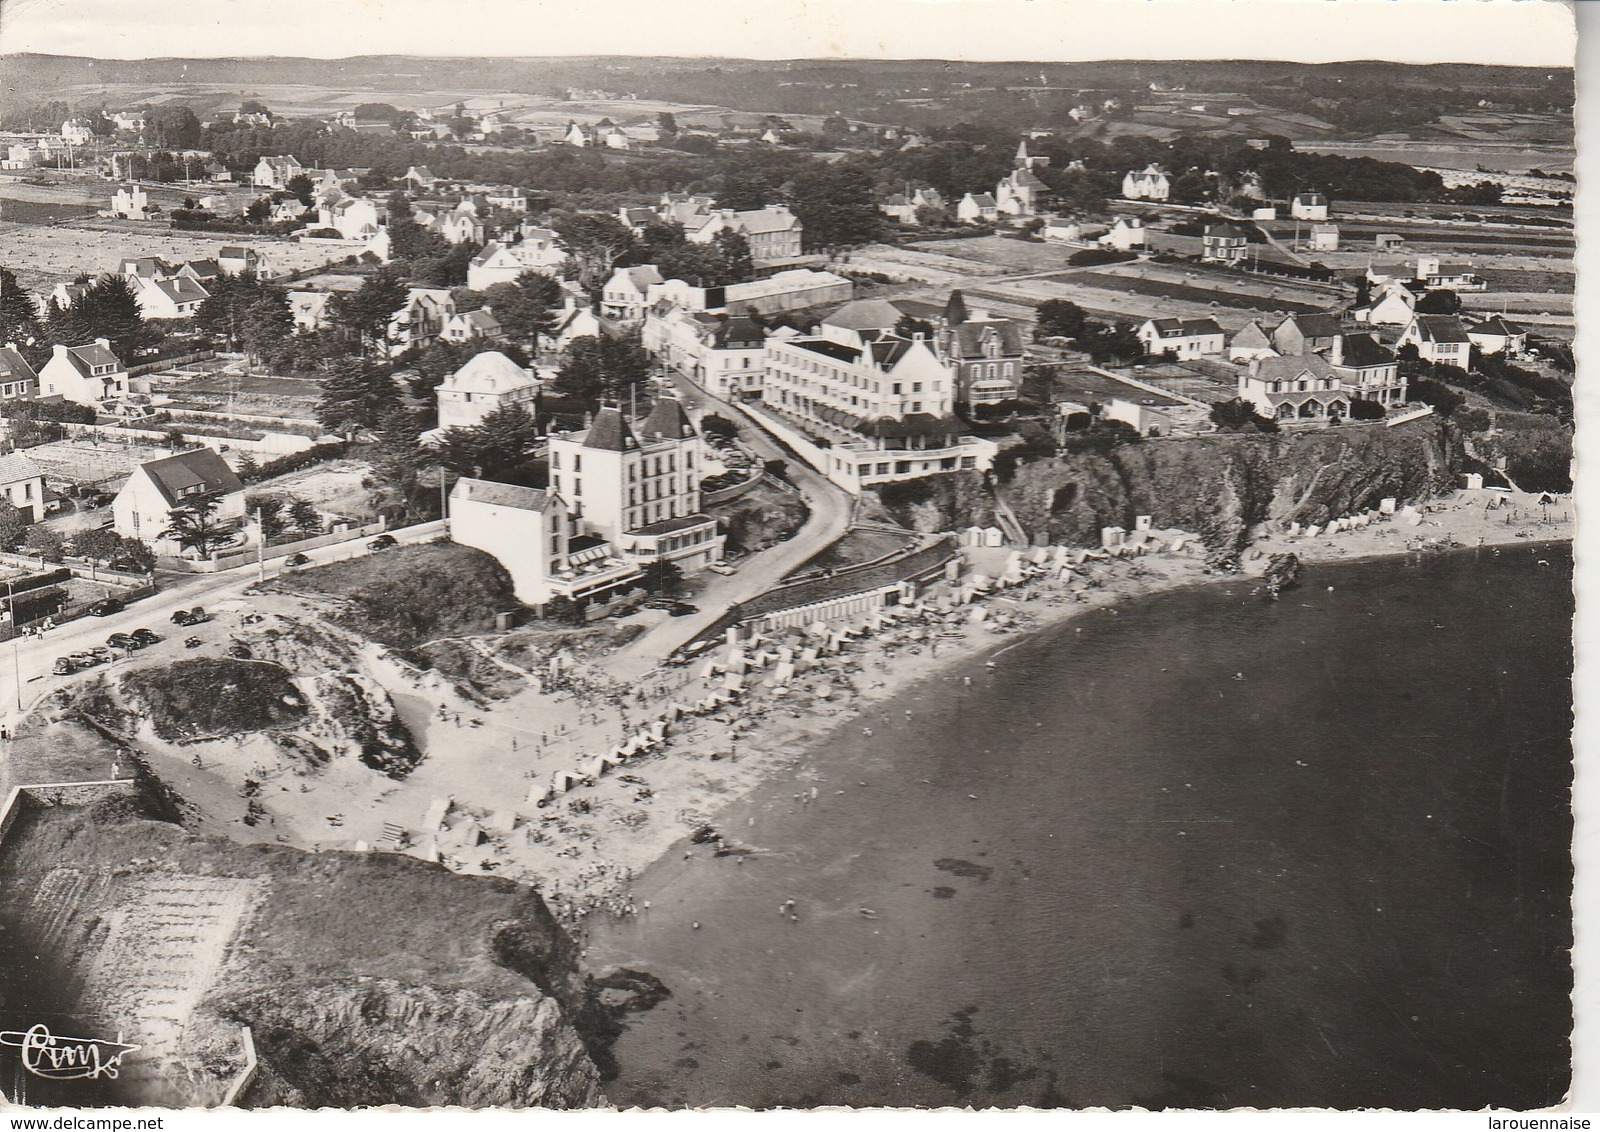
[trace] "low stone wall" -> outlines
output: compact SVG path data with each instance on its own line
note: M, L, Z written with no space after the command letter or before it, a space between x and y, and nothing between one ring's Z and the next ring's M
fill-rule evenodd
M702 491L701 496L702 505L712 505L730 501L749 493L766 477L760 473L750 476L745 482L716 491Z
M185 437L202 446L215 448L223 445L242 451L272 455L283 455L301 452L313 446L315 441L303 435L265 431L259 439L211 436L185 431ZM122 439L144 444L163 444L168 442L169 433L165 428L68 423L61 425L68 436L80 436ZM172 428L183 431L183 422L173 422Z
M137 782L132 778L67 783L23 784L12 789L0 809L0 851L10 830L19 816L26 808L65 805L79 806L90 804L102 798L122 794L137 793Z

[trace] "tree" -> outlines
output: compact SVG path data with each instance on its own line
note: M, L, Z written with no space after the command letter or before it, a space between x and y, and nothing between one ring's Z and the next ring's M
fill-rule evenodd
M59 563L65 558L66 542L61 533L54 528L39 523L28 528L24 537L22 549L27 553L39 557L45 561Z
M82 345L102 337L109 341L112 352L124 360L130 358L135 350L160 341L161 333L144 321L131 283L124 275L106 274L93 280L69 307L63 308L52 304L47 313L48 333L54 342L67 345Z
M0 500L0 551L14 552L20 544L29 526L28 521L16 507L6 500Z
M199 147L202 130L201 123L191 108L184 105L171 103L144 110L145 124L144 139L148 144L174 149L193 149Z
M1349 415L1351 420L1380 420L1386 416L1386 407L1380 402L1364 398L1353 398L1350 403Z
M584 336L576 339L568 346L553 384L554 390L560 395L580 402L592 408L603 399L620 403L648 377L649 359L639 342L638 334L620 338Z
M729 283L746 282L754 276L754 266L748 238L744 234L728 229L724 229L714 234L712 243L722 258L724 265L724 275Z
M901 337L910 339L919 335L931 339L934 333L935 329L932 323L909 315L902 315L894 327L894 333Z
M680 591L684 580L683 573L678 564L666 558L658 558L646 567L642 579L647 590L666 596L672 596Z
M288 523L298 532L309 537L322 533L324 526L321 514L314 504L307 500L291 497L288 508Z
M298 173L291 177L285 184L286 190L297 198L303 206L310 207L312 203L315 186L310 177L303 173Z
M14 344L36 355L43 352L44 327L32 297L26 288L22 287L11 270L0 266L0 346Z
M357 359L338 368L323 381L322 396L316 409L318 421L330 431L348 435L377 424L384 414L397 400L398 394L389 365Z
M512 405L493 411L477 426L469 428L454 428L446 431L440 457L441 463L452 472L477 478L501 479L525 462L540 438L534 417L520 406Z
M1072 339L1083 333L1087 319L1084 311L1077 304L1061 299L1052 299L1041 302L1036 309L1035 338L1062 337Z
M1102 326L1090 320L1086 320L1084 332L1072 342L1075 348L1090 355L1096 365L1113 360L1124 364L1136 362L1145 356L1145 347L1132 327L1119 324L1111 327Z
M80 530L74 533L70 541L70 550L72 555L86 559L95 564L102 565L112 559L121 547L121 540L115 531L107 527L95 527Z
M1458 313L1461 308L1461 300L1455 291L1444 289L1428 290L1417 301L1413 311L1418 314L1451 315Z
M199 558L208 557L213 550L227 542L230 537L215 514L220 502L214 494L208 493L199 496L168 512L168 527L158 536L177 543L182 550L193 550Z
M874 179L864 168L842 163L810 167L796 177L789 197L792 209L802 222L804 246L811 251L872 243L882 231L884 218L874 203Z
M376 441L370 463L371 470L365 482L375 511L392 522L412 522L439 514L437 478L431 486L423 483L420 474L425 468L436 465L436 457L417 443L421 423L413 413L399 405L391 405L383 414L374 432Z
M258 362L268 353L280 345L294 333L293 316L285 293L275 288L266 288L244 309L240 335L240 340L247 354Z
M555 231L577 264L579 281L587 288L597 288L609 278L613 267L633 246L633 230L612 214L579 213L557 210L546 215L546 225Z
M144 542L136 538L122 537L119 548L112 560L113 567L124 569L137 573L150 574L154 572L156 565L156 557L152 549Z
M272 201L267 197L263 196L255 199L244 209L244 217L250 224L264 224L272 212Z
M367 277L356 291L337 294L329 303L331 321L360 339L364 347L377 348L386 343L390 322L406 305L409 293L393 267L386 267Z
M484 301L511 340L531 343L536 347L540 337L553 333L557 324L564 295L559 283L551 276L529 270L520 273L514 282L493 285L484 291Z
M1277 432L1278 428L1277 422L1258 414L1253 403L1237 397L1226 401L1213 403L1210 413L1211 419L1220 431L1237 432Z
M259 523L263 536L269 543L283 533L286 527L284 516L284 499L276 494L252 494L246 496L245 504L247 515L255 518Z

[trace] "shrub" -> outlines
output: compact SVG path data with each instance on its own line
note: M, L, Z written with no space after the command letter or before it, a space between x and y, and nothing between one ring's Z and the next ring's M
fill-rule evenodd
M1130 261L1138 258L1135 253L1118 251L1110 249L1089 248L1074 253L1067 259L1070 266L1096 266Z
M1386 416L1386 409L1382 403L1362 398L1353 398L1350 404L1350 420L1380 420Z

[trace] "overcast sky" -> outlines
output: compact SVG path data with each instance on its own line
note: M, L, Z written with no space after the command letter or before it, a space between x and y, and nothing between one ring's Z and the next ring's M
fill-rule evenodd
M260 55L336 57L363 54L490 55L620 54L781 58L819 57L1071 60L1117 58L1271 58L1316 61L1380 58L1400 61L1572 65L1573 15L1561 0L558 0L0 0L0 52L33 52L119 58Z

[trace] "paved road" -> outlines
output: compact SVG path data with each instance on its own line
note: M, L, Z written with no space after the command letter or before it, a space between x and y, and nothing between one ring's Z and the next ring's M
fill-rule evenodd
M704 587L694 600L701 610L692 616L663 619L607 661L607 668L619 676L637 676L650 669L719 618L732 605L765 592L808 559L841 536L849 527L855 503L849 494L782 449L742 409L709 394L678 374L673 375L679 397L695 418L711 411L742 425L741 439L763 459L785 459L789 479L799 490L811 512L805 524L791 539L744 559L737 573L728 577L707 573Z
M27 637L0 644L0 709L13 727L22 711L59 682L51 673L55 658L105 645L108 635L146 627L165 638L155 649L181 655L182 630L170 622L171 613L196 606L209 607L238 597L260 577L255 563L212 574L165 574L159 579L163 587L156 595L130 604L123 612L107 617L84 617L67 623L38 637ZM322 564L366 553L367 536L305 552L313 563ZM392 533L402 542L424 541L437 533L436 523ZM283 558L266 561L265 576L271 579L283 571Z

